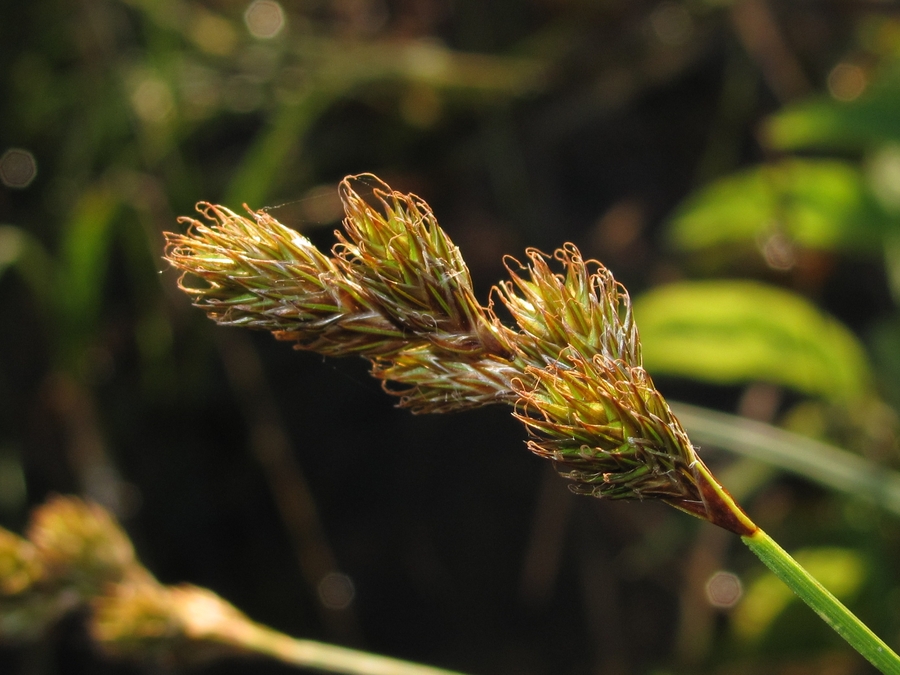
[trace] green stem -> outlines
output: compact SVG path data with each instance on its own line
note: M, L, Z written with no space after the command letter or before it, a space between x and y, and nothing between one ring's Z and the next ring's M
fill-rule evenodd
M760 528L755 533L741 537L745 544L761 559L764 564L858 652L885 675L900 675L900 657L815 579L797 562Z
M207 639L238 648L244 651L270 657L286 664L333 673L348 675L463 675L458 672L314 641L294 638L252 621L233 621L206 636Z

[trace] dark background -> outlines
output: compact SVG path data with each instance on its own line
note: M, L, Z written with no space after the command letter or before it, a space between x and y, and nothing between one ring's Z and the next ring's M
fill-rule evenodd
M33 155L38 173L26 187L0 187L0 221L29 238L0 240L0 524L21 532L29 510L53 493L77 493L96 500L118 513L145 564L162 582L208 586L257 620L296 636L320 639L476 674L869 673L805 608L792 607L761 644L741 645L730 634L727 615L706 604L694 568L759 572L736 539L659 504L602 502L570 495L548 465L525 450L525 432L504 408L421 418L395 408L362 363L295 352L267 335L214 327L176 288L177 274L161 260L162 236L200 200L263 208L328 249L341 214L335 210L336 184L344 175L368 171L427 200L470 264L480 299L504 273L501 256L574 243L609 266L634 295L662 282L698 274L696 265L665 246L661 227L690 191L731 170L773 157L759 139L760 122L789 102L826 90L827 76L841 59L874 60L862 38L874 23L900 30L892 2L644 2L640 0L325 0L283 3L287 26L272 39L254 38L246 27L247 1L40 1L3 4L0 16L0 151L20 147ZM898 543L896 522L860 505L851 520L843 503L800 479L777 476L746 506L780 540L884 548L880 582L868 585L868 620L891 637L900 629L896 580L887 571ZM891 306L879 260L839 255L805 287L817 301L860 332ZM10 673L137 673L146 667L105 659L86 640L82 618L73 616L36 644L0 648L0 671ZM660 378L665 395L733 412L745 389ZM316 588L330 570L349 576L355 593L345 610L324 607ZM290 672L270 662L221 661L201 673ZM771 279L774 273L757 262L714 272ZM20 253L23 265L4 269Z

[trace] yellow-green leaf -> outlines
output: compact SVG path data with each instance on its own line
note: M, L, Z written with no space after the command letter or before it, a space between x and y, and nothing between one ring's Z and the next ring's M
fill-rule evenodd
M880 250L887 217L869 188L863 172L853 164L829 160L788 159L774 164L758 166L724 178L695 193L678 209L669 224L669 239L679 249L693 251L724 245L759 245L772 234L781 234L800 246L823 249L844 248Z
M843 324L819 310L802 297L784 290L749 281L706 281L677 283L650 291L636 300L634 310L642 340L644 365L650 373L680 376L716 383L729 384L763 381L785 386L807 394L842 403L859 402L870 390L871 375L865 354L858 340Z
M771 117L767 122L764 133L768 146L781 149L819 148L842 149L864 149L900 140L900 68L895 65L878 73L866 92L856 100L844 102L822 97L797 103L786 107Z

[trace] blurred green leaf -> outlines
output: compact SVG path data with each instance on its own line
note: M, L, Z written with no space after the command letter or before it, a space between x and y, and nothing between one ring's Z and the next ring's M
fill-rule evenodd
M775 234L784 234L790 241L810 248L829 249L840 248L881 250L888 217L869 188L864 174L857 166L839 161L823 160L787 159L775 164L759 166L724 178L694 194L675 214L669 225L669 239L681 250L695 251L715 246L734 244L763 245L766 239Z
M64 323L63 329L77 333L91 330L101 309L104 282L108 271L112 224L121 204L113 191L102 185L97 184L87 189L75 206L62 238L57 280L56 295L60 316ZM72 334L65 339L72 342Z
M226 193L225 202L229 204L246 204L258 209L279 187L292 152L297 152L303 138L316 119L333 99L333 95L323 88L295 103L282 105L272 116L268 125L257 135L236 172Z
M896 516L900 516L900 473L841 448L767 424L742 417L678 402L672 402L672 408L694 442L704 447L714 446L766 465L794 473L829 489L873 504ZM741 466L738 475L721 475L722 481L733 494L741 493L751 471Z
M13 225L0 225L0 280L7 270L16 269L29 286L41 310L47 312L52 294L52 261L41 243L27 231Z
M753 282L737 281L679 282L650 291L636 300L634 310L641 333L645 366L652 373L682 376L723 384L765 381L789 387L810 395L844 403L860 401L870 390L871 376L864 351L854 335L834 318L827 316L801 297L789 292Z
M895 408L900 409L900 313L896 313L883 318L870 327L867 337L867 344L871 352L880 389L884 394L887 400L893 404Z
M764 132L768 146L779 149L821 148L840 149L862 149L900 140L900 66L893 65L878 74L865 93L856 100L843 102L823 97L788 106L768 119Z
M768 572L749 585L743 598L733 614L732 625L736 635L745 640L755 640L762 636L789 604L797 599L793 592L772 573ZM861 587L866 577L866 565L860 553L849 549L828 547L799 550L793 554L794 558L836 597L843 600L853 597Z

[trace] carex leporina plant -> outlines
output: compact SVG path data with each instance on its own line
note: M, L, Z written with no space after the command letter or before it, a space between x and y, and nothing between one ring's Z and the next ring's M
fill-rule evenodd
M399 397L399 404L416 412L449 412L493 404L507 404L529 431L529 450L554 462L575 492L610 499L657 499L737 534L780 577L855 648L884 673L900 673L899 657L820 585L749 518L703 463L682 427L642 366L640 341L627 292L601 263L585 260L571 243L549 255L530 248L524 264L513 258L505 260L509 279L496 285L486 306L476 299L467 266L426 203L414 195L398 193L372 175L348 176L339 186L345 209L344 231L329 254L318 250L308 239L262 211L247 210L247 216L207 202L197 206L204 219L183 218L186 234L167 233L166 259L183 272L178 285L218 324L267 330L298 348L331 356L358 355L368 359L386 391ZM515 325L502 324L493 308L496 302L506 307Z

